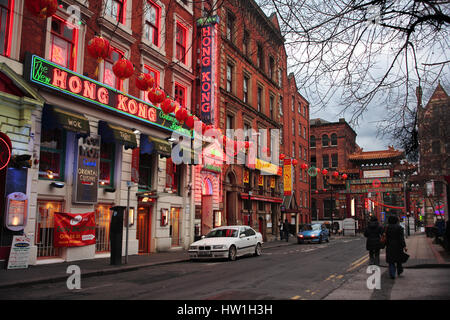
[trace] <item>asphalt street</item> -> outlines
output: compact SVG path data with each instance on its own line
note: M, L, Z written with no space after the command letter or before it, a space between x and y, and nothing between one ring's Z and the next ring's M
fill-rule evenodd
M57 300L113 299L152 300L259 300L270 299L312 300L323 299L347 281L360 268L367 265L367 253L364 239L357 237L344 239L332 239L329 243L293 245L263 249L263 254L258 257L242 257L233 262L227 261L205 261L185 262L141 268L137 270L83 279L81 269L81 289L69 290L65 281L61 282L38 284L0 290L0 299Z

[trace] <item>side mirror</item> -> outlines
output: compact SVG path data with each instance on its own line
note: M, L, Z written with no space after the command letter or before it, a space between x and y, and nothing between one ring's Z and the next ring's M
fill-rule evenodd
M242 233L242 235L241 233L239 237L241 238L244 238L246 235Z
M206 238L206 236L204 235L202 235L201 238L202 239Z

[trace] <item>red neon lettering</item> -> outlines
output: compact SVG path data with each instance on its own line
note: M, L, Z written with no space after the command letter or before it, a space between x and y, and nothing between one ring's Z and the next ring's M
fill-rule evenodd
M62 89L66 89L66 87L67 73L59 69L55 68L53 74L53 80L52 85L56 86Z
M206 37L202 39L202 44L203 48L208 47L212 46L211 45L211 38L207 37Z
M202 112L209 112L211 108L210 107L210 103L208 102L201 105L203 106L202 107L201 106Z
M203 92L207 92L210 91L211 87L211 84L208 82L204 82L203 84L202 82L202 86L201 88Z
M105 88L102 87L98 89L98 98L99 102L103 104L107 104L109 103L109 99L108 90Z
M127 108L125 104L128 99L129 98L122 95L118 95L118 98L119 100L117 108L120 110L122 110L128 112Z
M207 72L202 72L202 81L211 81L210 75L211 77L211 72L209 71Z
M203 47L202 50L202 57L207 56L211 56L211 47L209 46L205 47Z
M203 57L202 60L202 66L205 66L206 67L210 65L211 63L211 58L209 57Z
M141 103L139 103L139 107L138 116L142 118L146 119L147 115L147 106Z
M129 101L128 105L129 113L133 114L133 115L137 113L138 109L137 102L133 99Z
M204 27L202 30L202 37L207 37L211 36L211 26L207 26L208 27Z
M152 108L149 108L148 111L148 120L153 121L151 122L156 122L157 115L156 114L156 109Z
M79 77L75 76L73 76L69 79L69 83L68 83L70 91L77 94L81 92L82 88L82 83Z
M201 95L201 102L210 102L211 100L211 93L209 92L202 92Z
M84 90L82 95L87 98L92 99L90 100L95 100L95 94L96 84L88 81L84 81Z

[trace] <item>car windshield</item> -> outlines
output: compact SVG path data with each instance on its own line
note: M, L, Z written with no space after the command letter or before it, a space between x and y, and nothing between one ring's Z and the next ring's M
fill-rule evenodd
M238 235L238 230L236 229L217 229L209 232L206 236L206 238L223 237L237 237Z
M321 225L319 224L314 224L312 225L304 225L302 229L302 231L309 231L313 230L314 231L319 230L321 229Z

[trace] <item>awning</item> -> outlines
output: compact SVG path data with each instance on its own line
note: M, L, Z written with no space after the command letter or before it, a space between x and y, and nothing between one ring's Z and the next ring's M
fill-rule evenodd
M129 129L114 125L102 120L99 121L98 133L102 136L102 140L108 143L112 143L116 142L120 144L124 145L125 148L129 148L133 149L137 147L137 141L135 133Z
M150 145L151 150L156 152L162 156L165 157L171 157L171 153L172 149L171 145L168 141L161 139L149 136L148 137L148 141Z
M251 198L251 200L260 201L270 202L277 203L282 203L282 199L281 198L273 197L269 197L256 195L252 195ZM248 193L242 193L240 194L242 199L248 199L249 197Z
M53 105L48 104L44 104L43 112L42 117L42 125L46 128L52 129L57 128L61 128L65 129L69 131L75 132L81 136L90 136L90 128L88 119L82 114L64 109Z

